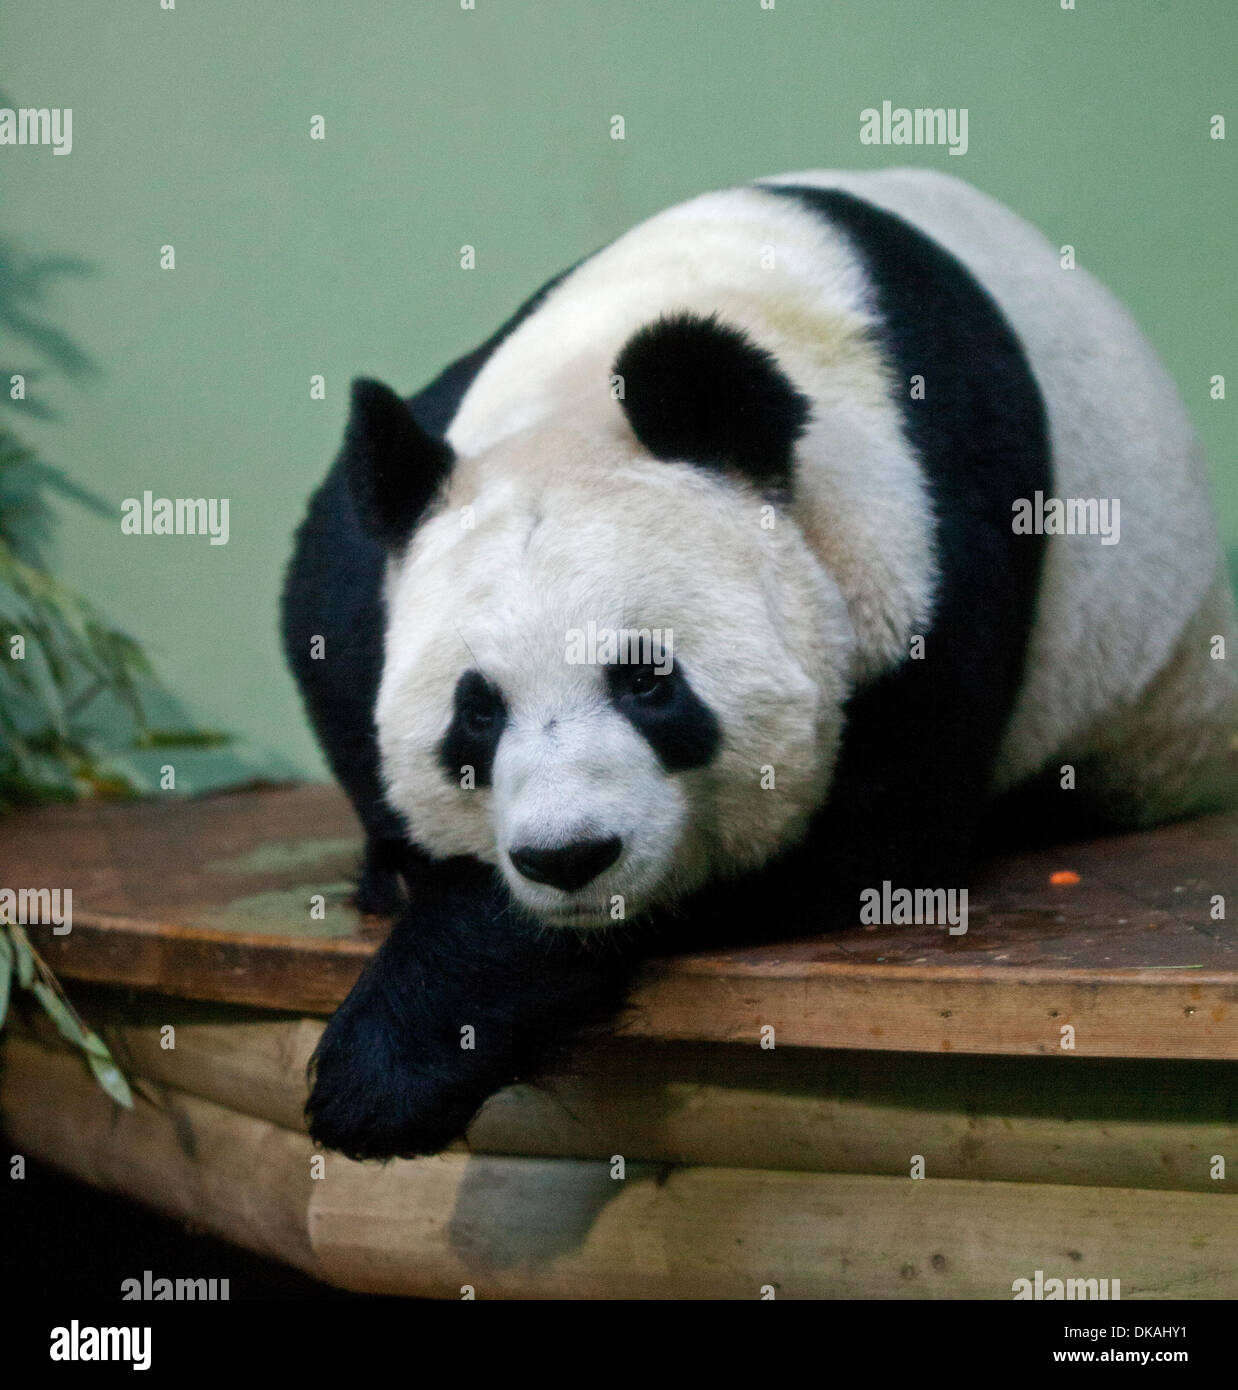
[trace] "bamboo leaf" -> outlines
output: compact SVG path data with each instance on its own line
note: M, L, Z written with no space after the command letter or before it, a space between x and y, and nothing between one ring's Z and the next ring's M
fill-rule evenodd
M88 1061L93 1072L100 1084L116 1103L128 1109L133 1109L133 1098L128 1082L108 1053L106 1047L103 1047L103 1057L99 1056L92 1050L87 1053Z
M22 988L30 988L35 974L35 954L22 927L16 923L10 923L8 930L14 948L16 959L18 982Z
M183 748L224 746L232 742L232 735L221 731L180 728L166 729L148 728L135 739L135 746L141 748Z
M2 1027L7 1013L10 996L13 970L13 949L9 942L7 933L0 928L0 1027Z
M54 1023L61 1036L83 1051L96 1079L113 1100L126 1108L133 1108L133 1099L129 1085L102 1038L85 1025L61 990L51 970L36 953L18 924L10 924L6 930L0 930L0 1026L4 1022L10 997L14 958L17 964L19 984L30 989Z
M32 639L26 645L25 670L32 692L37 699L45 720L52 729L63 736L66 730L64 705L52 665L40 642Z
M54 516L46 498L54 492L80 506L107 509L105 501L43 461L0 426L0 813L18 805L77 799L84 796L124 796L149 791L136 769L116 755L124 748L215 747L229 739L210 730L150 729L145 706L163 690L138 642L86 599L58 580L45 566ZM10 639L17 634L25 639L25 660L8 661ZM19 975L30 976L24 953L17 960ZM91 719L107 730L106 739L94 736Z
M61 1035L68 1041L85 1050L86 1036L83 1026L66 1002L55 991L50 985L40 979L32 984L31 989L55 1024Z
M90 1055L106 1061L111 1061L110 1052L102 1038L91 1030L83 1030L82 1047Z

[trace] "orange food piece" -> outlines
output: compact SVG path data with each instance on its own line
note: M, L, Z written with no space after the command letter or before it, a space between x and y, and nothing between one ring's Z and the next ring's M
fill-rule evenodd
M1081 880L1079 874L1070 870L1060 870L1053 872L1050 876L1050 883L1055 886L1066 886L1078 884Z

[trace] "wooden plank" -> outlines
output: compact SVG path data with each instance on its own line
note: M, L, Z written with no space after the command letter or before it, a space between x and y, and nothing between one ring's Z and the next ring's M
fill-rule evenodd
M637 996L632 1031L643 1036L752 1041L771 1023L781 1044L832 1048L1057 1054L1064 1025L1076 1028L1076 1051L1087 1056L1238 1058L1238 944L1232 926L1211 917L1214 896L1238 904L1238 812L1218 817L1006 860L980 875L972 892L968 934L953 939L934 927L859 928L757 949L655 962ZM324 1013L338 1003L381 936L383 924L351 915L340 888L352 858L349 810L333 788L297 787L181 802L60 807L0 823L0 860L12 885L74 887L74 926L68 937L34 927L40 947L61 975L198 998ZM325 927L308 916L312 890L329 900ZM1064 867L1080 875L1078 884L1054 888L1049 876Z
M77 912L75 908L71 935L58 937L45 927L33 925L27 929L45 960L62 979L121 986L174 997L326 1015L333 1012L351 988L377 944L362 941L252 935Z
M140 1098L133 1114L118 1114L80 1062L21 1039L9 1039L0 1084L0 1107L16 1150L35 1155L97 1184L131 1195L262 1253L277 1255L349 1289L458 1298L466 1284L481 1298L759 1298L768 1285L782 1298L1006 1298L1019 1277L1120 1278L1122 1298L1229 1298L1238 1293L1233 1251L1238 1233L1238 1200L1231 1196L1036 1185L628 1164L620 1181L607 1161L450 1155L377 1167L327 1155L322 1180L311 1180L309 1140L204 1101L169 1093L161 1109Z
M312 1195L309 1220L315 1252L334 1282L355 1290L455 1297L469 1284L478 1298L758 1299L769 1285L780 1299L1010 1299L1014 1279L1033 1276L1120 1279L1122 1298L1228 1298L1238 1294L1233 1252L1238 1230L1238 1200L1224 1196L843 1175L630 1165L619 1182L606 1162L449 1156L373 1169L329 1159L326 1179Z
M553 1078L543 1087L510 1087L489 1100L468 1132L472 1152L608 1158L616 1154L659 1163L909 1176L914 1155L922 1157L928 1176L939 1178L1238 1194L1238 1174L1229 1157L1238 1151L1238 1099L1232 1092L1232 1069L1216 1063L1110 1062L1059 1063L1027 1058L975 1058L780 1049L776 1056L748 1048L618 1044L584 1060L578 1074ZM1230 1163L1228 1180L1214 1180L1214 1154Z
M780 1045L890 1051L933 1051L989 1054L1233 1060L1238 1057L1238 983L1230 973L1201 975L1195 972L1064 970L843 965L784 969L733 966L729 961L687 958L651 978L635 998L639 1009L626 1031L633 1035L668 1039L759 1042L767 1025ZM1063 1049L1064 1028L1074 1029L1071 1053Z
M72 886L76 908L88 919L207 928L224 934L363 938L354 913L332 910L335 915L311 920L307 898L298 913L289 913L287 903L273 920L263 896L312 886L345 886L356 866L361 843L357 823L342 792L323 784L218 793L200 798L157 798L125 802L84 802L33 809L0 821L0 858L9 884Z
M1221 1063L1123 1062L840 1052L618 1041L581 1057L576 1068L537 1087L510 1087L491 1099L469 1129L468 1149L476 1153L610 1158L693 1165L907 1175L913 1155L921 1155L931 1177L1219 1192L1238 1192L1238 1170L1223 1182L1213 1179L1213 1156L1238 1154L1238 1095L1231 1068ZM207 1022L209 1011L163 1001L105 1009L98 998L90 1000L90 1016L127 1072L292 1129L304 1129L305 1066L322 1027L315 1019ZM31 1014L42 1043L57 1045L51 1023ZM174 1050L165 1048L164 1025L174 1023Z
M229 1241L323 1277L308 1237L306 1211L309 1197L311 1148L308 1138L169 1089L156 1105L138 1095L133 1111L121 1110L102 1091L79 1057L12 1036L3 1044L4 1065L0 1069L0 1111L12 1152L32 1154L95 1186L118 1192L172 1216L184 1218Z
M768 1026L777 1045L864 1050L1232 1060L1238 1057L1238 979L1228 973L1004 969L738 961L724 957L687 957L653 964L637 987L624 1032L631 1036L691 1041L759 1043ZM366 954L352 943L274 947L269 943L181 941L176 933L144 931L145 951L75 926L71 946L57 944L45 953L63 978L112 983L234 1004L267 1004L275 994L290 1011L328 1013L346 993ZM1073 1029L1073 1050L1063 1049L1065 1027ZM266 970L268 950L276 952L274 964Z

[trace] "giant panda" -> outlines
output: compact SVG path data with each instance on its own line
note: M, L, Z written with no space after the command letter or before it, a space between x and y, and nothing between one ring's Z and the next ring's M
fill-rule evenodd
M323 1033L307 1112L315 1139L361 1159L435 1152L459 1136L493 1090L537 1075L620 1014L634 974L651 954L818 932L855 921L866 886L958 887L989 845L1144 825L1185 814L1215 798L1235 717L1231 603L1199 445L1170 379L1122 306L1021 218L963 182L934 172L791 173L695 198L652 217L545 285L492 337L407 401L377 381L357 380L343 447L298 533L284 597L284 644L319 739L367 834L358 905L396 916L390 935ZM1108 534L1054 533L1052 499L1110 504Z

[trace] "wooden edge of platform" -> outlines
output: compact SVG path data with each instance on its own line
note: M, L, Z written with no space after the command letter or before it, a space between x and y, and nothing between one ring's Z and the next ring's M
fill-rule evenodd
M710 956L668 958L651 963L634 992L623 1030L634 1036L703 1041L759 1041L771 1025L779 1044L830 1048L1044 1055L1062 1051L1067 1026L1076 1030L1067 1049L1093 1056L1238 1059L1238 975L1163 967L1104 970L789 961L781 964ZM375 948L364 942L279 938L85 916L63 937L44 925L29 930L50 966L63 977L192 999L326 1015L339 1005Z
M377 946L363 941L287 937L199 928L97 914L75 914L71 933L59 936L46 924L31 924L26 930L48 964L60 977L206 1001L329 1015L347 994Z
M307 1138L173 1090L157 1106L138 1096L133 1111L119 1111L75 1058L13 1037L0 1081L0 1106L13 1145L100 1187L115 1190L348 1289L460 1299L467 1288L478 1298L759 1299L770 1288L780 1298L1008 1298L1020 1278L1120 1279L1122 1298L1231 1298L1238 1288L1232 1252L1238 1206L1230 1196L1064 1186L633 1164L619 1178L611 1161L454 1155L376 1166L315 1154Z
M974 1054L1233 1060L1238 1057L1238 986L1231 980L1198 980L1179 971L1114 973L1113 979L1044 970L1032 976L961 970L917 974L914 967L845 967L807 979L766 974L741 979L714 972L660 974L634 993L634 1010L624 1030L628 1035L679 1040L760 1042L764 1038L789 1046L910 1052L960 1052Z

